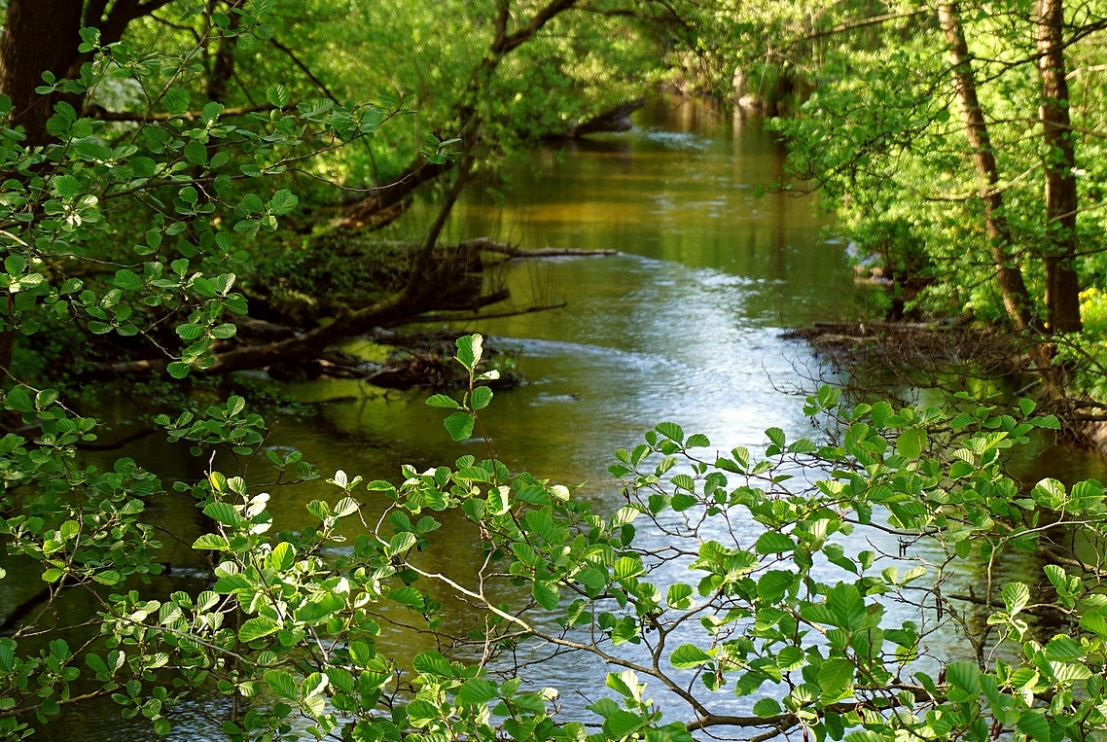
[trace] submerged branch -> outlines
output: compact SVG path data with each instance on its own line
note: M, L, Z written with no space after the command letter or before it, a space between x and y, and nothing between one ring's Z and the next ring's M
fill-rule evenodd
M559 257L611 256L619 253L616 249L559 248L552 247L531 249L523 248L513 244L494 241L488 238L481 237L462 242L459 246L504 255L509 259L519 258L523 259L536 258Z

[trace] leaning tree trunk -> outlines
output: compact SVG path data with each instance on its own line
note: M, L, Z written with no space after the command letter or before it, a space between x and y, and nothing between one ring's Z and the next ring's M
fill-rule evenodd
M962 108L966 134L972 148L980 197L983 201L986 232L990 240L997 280L1007 313L1018 329L1025 329L1032 326L1031 300L1020 269L1012 253L1013 237L1004 211L1002 193L998 188L999 176L995 155L983 111L978 99L976 82L971 65L971 57L966 42L958 5L953 2L940 2L939 7L939 19L950 49L954 87Z
M1047 286L1046 300L1050 330L1056 333L1078 332L1081 328L1079 297L1080 286L1075 266L1077 243L1076 225L1077 201L1075 150L1072 135L1063 36L1063 0L1038 0L1037 8L1039 68L1042 90L1040 110L1045 148L1044 160L1047 239L1045 258Z

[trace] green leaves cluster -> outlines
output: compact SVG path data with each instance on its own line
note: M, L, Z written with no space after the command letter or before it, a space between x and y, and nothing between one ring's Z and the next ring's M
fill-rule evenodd
M489 405L493 397L493 391L486 385L477 386L477 382L493 382L499 379L499 371L495 369L478 374L477 368L481 361L483 353L483 337L478 334L459 337L456 342L458 353L455 359L466 371L469 377L469 389L460 403L446 394L434 394L425 401L428 406L456 411L449 415L444 421L444 425L454 441L462 441L471 437L478 418L478 412Z
M0 520L8 551L41 561L43 580L54 588L100 586L99 641L73 649L61 637L44 651L26 650L35 622L0 640L0 736L16 739L27 733L30 713L44 721L62 710L77 682L111 698L125 718L146 718L157 735L172 731L172 706L212 689L240 700L246 711L222 725L228 740L306 737L559 740L690 740L695 729L769 735L804 727L819 740L986 739L998 730L1043 742L1079 738L1106 727L1102 675L1107 648L1107 603L1097 586L1098 568L1056 548L1072 530L1107 538L1103 485L1045 480L1027 493L1004 472L1004 454L1037 430L1058 427L1052 416L1021 419L964 397L957 410L897 408L883 401L843 408L840 395L827 389L808 400L807 414L837 416L838 433L822 446L770 428L761 460L745 448L714 452L708 437L662 422L634 449L617 451L612 473L623 482L623 503L611 512L575 496L571 489L472 455L424 472L404 466L399 484L334 473L296 531L276 527L268 491L292 473L304 480L315 474L296 454L262 453L267 430L238 397L196 416L160 420L172 440L188 441L203 458L222 448L238 456L239 474L229 476L213 468L198 482L176 482L171 489L191 494L208 527L190 545L210 560L211 580L206 589L151 596L135 582L161 571L155 538L143 515L165 488L127 459L105 474L76 466L73 446L92 429L58 405L56 392L17 387L5 395L4 406L44 431L34 443L13 434L0 440L5 498L35 488L35 508ZM516 663L531 646L556 648L606 672L610 697L588 699L585 718L561 718L558 689L527 687ZM442 396L431 403L476 419L484 405L478 395L481 337L458 340L458 358L472 382L461 404ZM936 675L927 657L927 636L975 621L981 627ZM475 573L443 572L432 559L442 539L472 539ZM438 638L438 646L408 656L382 640L386 627L418 627ZM1002 563L1042 554L1065 560L1045 567L1043 580L1000 578ZM892 532L903 546L893 554L860 536ZM967 573L980 591L960 596L950 586ZM1066 630L1040 629L1045 610L1060 616ZM676 707L656 704L646 691L674 693ZM743 717L726 712L726 695L749 708ZM250 465L255 459L272 465L267 484ZM463 616L446 607L458 598L468 606Z
M275 83L264 92L267 103L229 111L223 103L203 100L193 88L204 81L186 51L179 59L143 47L142 34L102 47L97 31L86 28L84 51L90 58L75 79L59 79L47 72L39 94L63 93L69 97L55 101L46 129L54 139L39 147L26 147L23 133L11 124L0 130L0 168L7 174L0 199L0 252L4 253L0 283L9 290L9 306L0 319L0 331L33 336L47 329L71 338L91 336L90 349L74 340L81 353L70 353L85 363L102 362L117 337L134 338L177 379L215 365L215 352L237 338L233 316L247 313L247 302L235 280L258 260L247 248L298 210L299 198L282 182L291 164L311 161L320 153L373 134L390 113L370 104L341 106L326 98L293 100L289 88ZM217 34L244 46L272 36L272 2L234 9L235 21ZM148 107L114 122L97 116L95 108L79 112L69 100L93 99L121 88ZM0 95L0 114L10 113L13 103ZM206 20L218 26L220 13ZM186 12L183 24L197 20Z

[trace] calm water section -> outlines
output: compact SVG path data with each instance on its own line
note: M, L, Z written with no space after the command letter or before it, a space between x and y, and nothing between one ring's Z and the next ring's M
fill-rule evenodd
M722 446L761 444L763 429L774 424L792 432L807 429L799 407L776 389L816 373L816 362L804 344L780 339L781 328L814 319L853 312L855 289L840 246L820 236L827 221L815 214L813 200L784 192L755 198L755 186L772 184L782 173L784 150L759 124L696 103L658 104L640 113L635 132L536 152L528 165L517 167L500 194L470 197L458 210L449 235L460 240L484 235L530 247L614 248L618 256L513 262L505 277L517 303L566 301L566 309L473 323L465 327L495 337L499 344L518 350L518 363L529 383L498 396L486 419L498 455L515 467L601 492L610 486L606 472L612 450L637 443L644 431L665 419L708 434ZM411 403L419 398L392 396L327 407L324 419L372 467L453 460L459 449L441 434L438 413ZM306 400L363 393L354 385L337 382L302 388Z
M657 102L637 115L634 132L537 151L525 163L518 163L498 192L474 193L460 205L448 231L454 240L485 236L530 247L614 248L618 256L514 262L503 276L518 303L566 301L566 309L473 323L464 328L494 336L498 345L515 349L527 384L498 394L484 420L497 455L512 468L581 487L580 495L614 507L622 500L607 470L614 449L636 445L644 432L665 419L708 436L720 451L739 445L762 450L765 428L776 425L793 438L812 434L800 400L781 391L810 387L823 370L804 343L781 339L781 329L814 319L850 316L860 301L841 245L822 236L827 220L816 214L813 200L783 192L756 198L756 189L780 179L785 152L760 123L694 102ZM401 463L423 468L452 461L462 454L485 455L482 442L452 443L441 426L441 412L424 407L425 392L384 393L352 381L316 381L293 388L304 401L321 403L321 416L305 421L288 420L280 428L277 445L298 448L327 475L338 469L370 478L398 479ZM70 714L63 723L47 725L39 739L133 740L149 736L149 727L120 724L115 707ZM333 490L321 484L300 496L275 492L271 508L279 529L305 523L304 503L319 496L333 499ZM547 668L549 681L566 683L593 698L604 695L603 668L553 664ZM183 708L172 739L218 738L200 708ZM479 546L453 539L453 550L436 553L446 569L464 571L479 562ZM426 638L395 633L382 638L418 651ZM131 453L138 460L165 461L165 454L152 443ZM197 520L187 509L162 515L177 524ZM203 467L195 462L181 462L178 477ZM416 207L409 224L427 223ZM223 702L213 697L210 711Z

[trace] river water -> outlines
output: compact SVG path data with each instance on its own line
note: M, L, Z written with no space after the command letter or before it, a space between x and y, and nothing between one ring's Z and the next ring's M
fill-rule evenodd
M527 383L498 394L483 420L497 455L513 469L581 486L580 495L612 508L619 503L618 487L607 472L614 449L634 446L658 421L674 421L690 432L705 432L719 451L741 445L761 451L766 427L781 427L790 439L813 434L793 389L812 389L824 370L804 342L782 339L782 330L814 319L853 317L871 290L855 288L842 244L823 236L828 219L816 213L814 200L785 191L758 197L758 188L780 180L785 152L759 122L697 102L657 101L636 115L635 131L540 150L510 168L508 178L495 189L478 190L461 203L447 231L453 240L485 236L526 246L618 249L617 256L515 261L503 276L517 302L566 302L564 309L472 323L463 329L482 332L513 352ZM306 382L291 389L302 401L320 404L318 418L282 420L274 445L299 448L326 476L338 469L370 479L398 479L400 464L421 468L452 461L465 452L483 456L483 442L452 443L441 426L442 412L424 406L425 392L386 393L352 380ZM149 737L148 727L121 724L114 708L69 713L40 732L40 739L134 740ZM321 484L293 497L276 492L270 507L280 528L302 524L305 501L334 493ZM547 673L592 697L603 695L603 668L554 664ZM199 707L182 709L172 739L218 738ZM479 559L479 546L457 540L440 558L455 570ZM165 462L164 449L152 441L137 444L132 456ZM205 462L179 460L167 476L197 476ZM393 236L425 223L429 208L409 214ZM178 526L198 521L187 509L161 513ZM414 652L425 639L397 634Z

